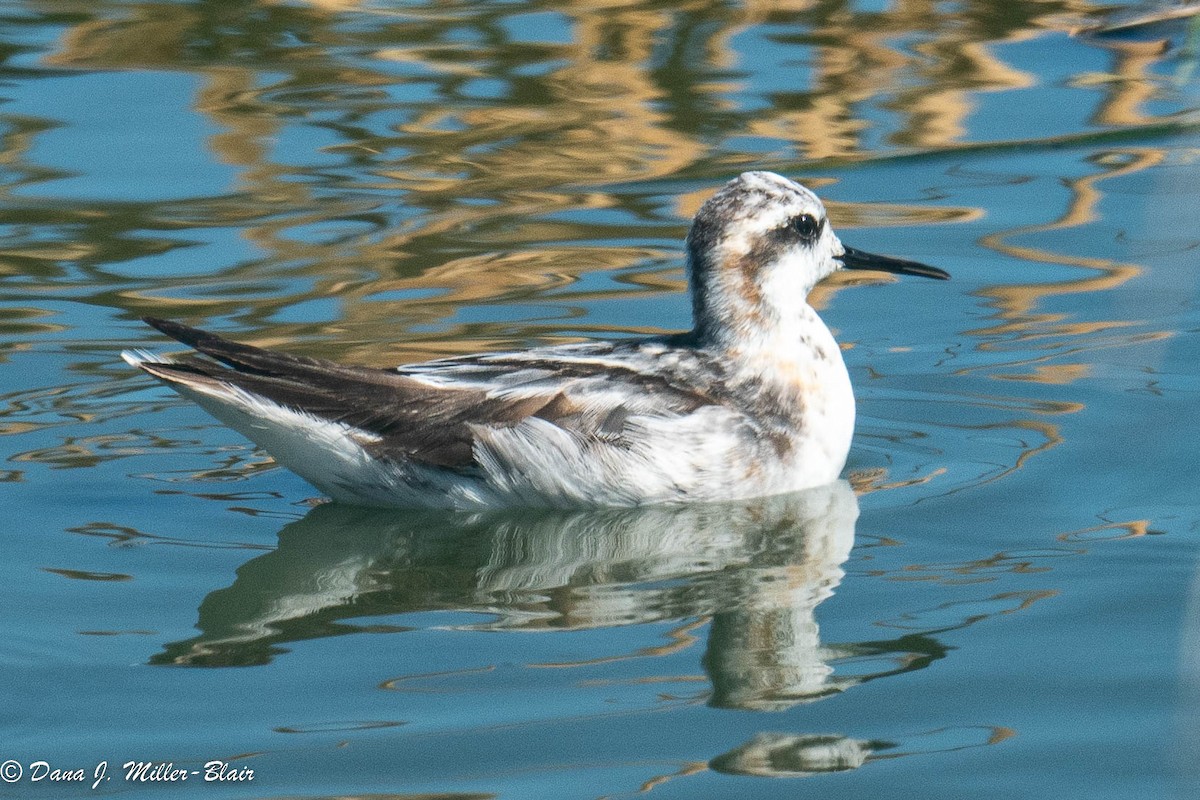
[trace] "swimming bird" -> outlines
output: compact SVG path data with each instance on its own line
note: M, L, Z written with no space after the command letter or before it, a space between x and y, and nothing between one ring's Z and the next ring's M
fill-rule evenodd
M449 358L386 369L346 365L245 345L175 322L147 317L146 323L203 354L164 359L143 351L124 352L125 360L160 380L269 452L275 459L336 501L372 505L431 508L628 506L757 497L821 486L838 478L849 452L856 408L849 375L834 337L805 299L814 285L838 269L867 269L945 279L947 272L916 262L865 253L843 245L831 229L823 203L808 189L774 173L754 171L735 177L700 207L685 241L695 327L688 332L637 339L597 341Z

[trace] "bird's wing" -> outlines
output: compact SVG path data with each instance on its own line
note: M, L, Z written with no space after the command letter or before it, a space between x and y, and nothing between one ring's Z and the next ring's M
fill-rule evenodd
M240 344L202 330L166 320L147 318L146 323L218 362L192 357L169 361L137 356L132 363L167 383L212 393L225 387L369 434L368 450L382 457L413 460L437 467L465 469L475 466L473 450L478 429L511 427L529 418L537 417L591 440L620 440L626 420L633 415L680 416L717 402L697 381L682 379L681 368L659 373L644 368L655 352L601 343L449 359L392 369L351 366Z

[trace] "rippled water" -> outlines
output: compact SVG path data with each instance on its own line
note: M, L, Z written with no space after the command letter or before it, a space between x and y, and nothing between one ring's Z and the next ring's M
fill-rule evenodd
M149 796L469 798L730 797L1194 797L1200 790L1200 585L1196 578L1200 483L1200 125L1194 17L1089 33L1087 25L1131 18L1081 0L1002 2L609 3L280 3L36 1L0 3L0 495L9 520L0 533L0 757L22 768L6 797L138 793ZM718 184L746 168L776 169L819 189L847 243L934 263L954 273L953 282L837 280L818 292L822 312L844 344L861 411L845 483L805 494L726 506L581 514L417 514L314 505L314 491L235 434L119 361L122 347L172 348L137 321L143 313L174 317L297 353L382 365L454 353L680 329L690 324L679 255L689 216ZM213 759L255 777L226 787L124 780L127 760L200 770ZM36 760L88 773L83 786L30 781ZM102 760L110 779L88 788Z

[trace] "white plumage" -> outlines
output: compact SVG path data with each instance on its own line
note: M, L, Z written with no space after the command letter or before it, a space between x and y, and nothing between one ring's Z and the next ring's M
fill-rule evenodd
M160 359L142 351L122 354L129 363L155 376L267 450L281 463L336 500L374 505L453 508L513 506L619 506L717 500L777 494L829 483L839 476L849 449L855 417L852 389L839 346L804 297L818 281L840 267L878 269L944 278L945 272L912 262L873 256L843 247L826 222L824 207L807 189L772 173L750 172L730 182L700 209L686 240L696 326L688 333L646 339L588 343L447 359L391 369L346 366L242 345L181 324L147 318L156 328L212 358Z

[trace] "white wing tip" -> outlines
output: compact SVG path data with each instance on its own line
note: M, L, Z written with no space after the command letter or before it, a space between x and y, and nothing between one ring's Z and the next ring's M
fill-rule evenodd
M140 368L143 363L160 360L147 351L138 349L140 350L125 350L120 353L122 359L131 366Z

